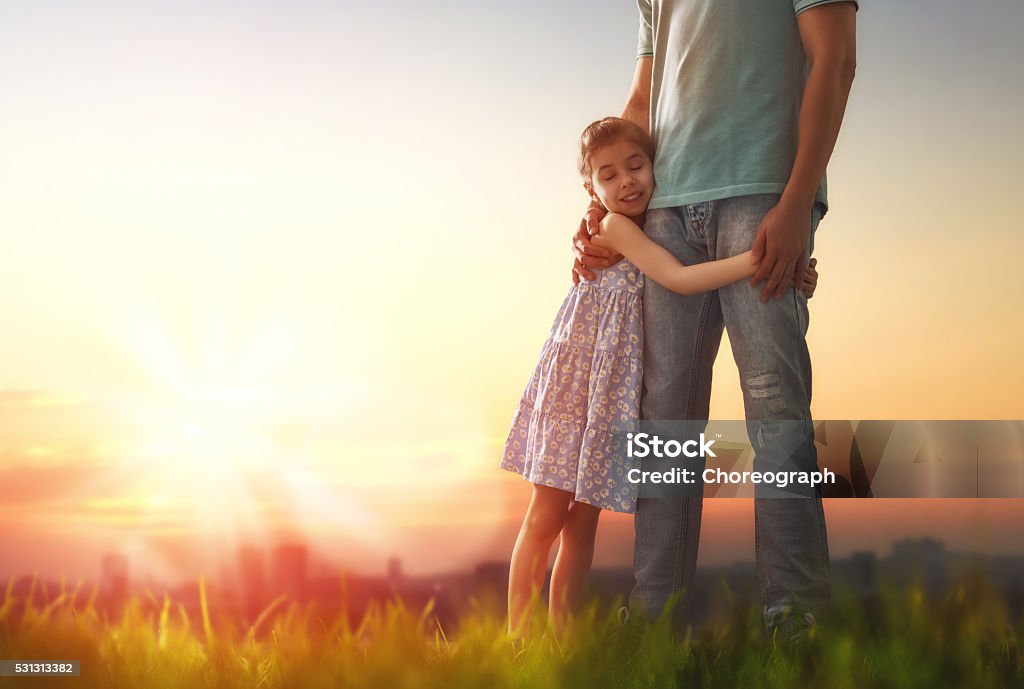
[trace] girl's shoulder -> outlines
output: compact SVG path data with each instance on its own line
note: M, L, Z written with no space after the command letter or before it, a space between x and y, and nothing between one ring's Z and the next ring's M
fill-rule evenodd
M637 230L636 224L628 217L618 213L610 212L601 219L599 232L593 236L592 240L595 245L611 248L611 244L618 238L621 238Z
M600 227L602 231L618 232L634 230L639 228L634 221L628 217L619 213L610 212L601 219Z

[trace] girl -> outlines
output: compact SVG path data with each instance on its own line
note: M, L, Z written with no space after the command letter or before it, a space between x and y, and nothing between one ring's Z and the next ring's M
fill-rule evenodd
M580 599L592 561L595 535L601 509L634 513L637 487L626 480L629 467L612 453L612 432L636 427L640 395L642 339L641 300L644 275L680 294L697 294L752 276L756 268L749 251L731 258L688 266L646 237L640 227L655 185L652 170L654 143L645 131L627 120L611 116L588 125L580 139L579 170L588 194L608 211L591 241L626 256L620 263L596 272L596 279L575 284L563 302L513 420L500 465L534 483L531 499L512 554L508 590L509 636L523 638L545 577L550 546L561 536L550 584L549 616L559 633ZM811 263L800 287L811 296L818 276Z

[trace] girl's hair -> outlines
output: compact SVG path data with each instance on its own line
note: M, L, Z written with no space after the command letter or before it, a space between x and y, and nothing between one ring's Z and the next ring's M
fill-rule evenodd
M586 127L580 138L579 146L578 169L585 183L589 183L592 172L590 158L597 151L604 147L623 139L627 139L637 144L643 150L650 160L654 161L655 145L651 136L638 125L628 120L617 117L606 117L591 123Z

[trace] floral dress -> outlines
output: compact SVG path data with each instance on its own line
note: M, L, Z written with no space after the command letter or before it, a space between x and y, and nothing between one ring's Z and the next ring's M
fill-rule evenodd
M540 358L516 411L499 467L518 473L531 482L570 492L575 500L618 512L634 513L638 485L627 482L627 472L633 467L621 452L613 452L613 430L618 441L637 424L642 373L642 297L644 276L626 259L613 266L596 272L595 281L581 280L566 296L541 352Z

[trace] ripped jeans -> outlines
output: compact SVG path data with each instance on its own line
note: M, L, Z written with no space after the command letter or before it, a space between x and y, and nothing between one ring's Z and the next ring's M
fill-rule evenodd
M780 301L759 302L762 284L753 289L746 279L709 293L682 297L647 279L643 299L644 333L644 370L640 414L644 420L708 420L713 366L726 327L741 380L748 434L755 450L754 471L818 469L810 417L811 365L805 338L808 326L807 296L789 286ZM824 612L830 596L829 558L824 514L820 496L779 498L755 491L755 548L765 625L769 632L802 619L809 623ZM673 628L679 631L687 625L700 536L702 501L700 497L662 499L640 498L635 516L634 588L630 597L630 611L656 618L671 599ZM757 194L670 208L648 210L644 232L687 265L737 255L751 248L762 217L779 201L779 194ZM772 453L773 439L780 431L777 420L801 421L807 438L794 452ZM808 257L812 252L814 234L824 209L816 203L809 219Z

